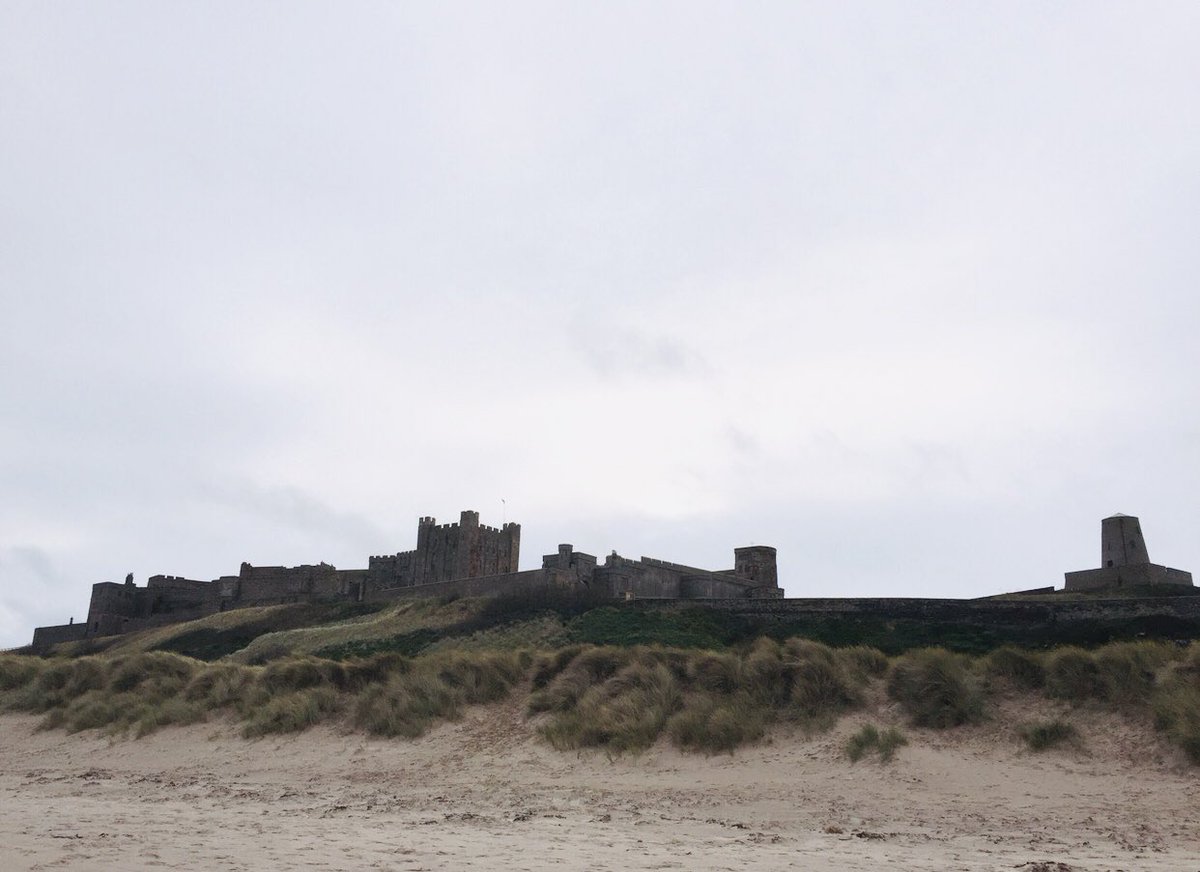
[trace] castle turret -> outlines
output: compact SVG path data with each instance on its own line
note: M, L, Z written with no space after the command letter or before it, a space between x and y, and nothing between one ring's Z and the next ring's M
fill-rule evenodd
M782 596L782 590L778 587L777 555L776 548L769 546L747 546L735 549L735 562L734 573L736 580L750 587L750 595L754 597L768 597L777 598Z
M1119 513L1101 520L1101 568L1065 573L1065 590L1070 591L1113 589L1129 586L1174 585L1193 586L1192 575L1188 572L1150 563L1148 552L1138 518Z
M1150 563L1147 549L1138 518L1118 513L1102 520L1102 548L1101 567L1109 567L1144 564Z

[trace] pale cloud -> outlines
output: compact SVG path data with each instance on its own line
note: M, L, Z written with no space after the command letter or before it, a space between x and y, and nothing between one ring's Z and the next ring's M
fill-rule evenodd
M25 642L33 624L80 614L90 582L163 571L212 578L249 561L364 566L367 554L410 548L418 515L453 518L465 507L523 522L526 566L561 542L717 566L745 541L775 543L789 593L975 594L1047 584L1092 561L1097 519L1116 510L1141 514L1156 559L1194 570L1200 486L1195 277L1200 267L1196 202L1200 12L1188 6L1036 5L656 4L453 6L210 4L202 10L135 2L97 8L15 4L0 10L0 307L1 645Z

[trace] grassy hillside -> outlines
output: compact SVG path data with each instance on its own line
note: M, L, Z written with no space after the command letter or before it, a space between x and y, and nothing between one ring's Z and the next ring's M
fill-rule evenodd
M1114 709L1160 730L1200 764L1200 645L1129 639L1145 626L1074 625L1052 639L1044 627L1009 628L859 617L797 616L765 619L697 606L631 607L563 595L533 595L482 600L414 601L380 607L356 605L296 605L240 610L145 632L61 646L52 658L0 655L0 710L43 712L45 726L143 734L159 727L220 716L236 718L247 736L294 731L330 718L381 736L414 736L470 706L519 694L535 728L556 747L637 751L664 736L681 748L711 753L758 740L780 722L819 730L870 700L885 700L914 729L946 729L988 718L998 695L1022 693L1046 707L1046 719L1021 725L1013 734L1033 750L1078 740L1075 728L1062 710ZM846 752L853 758L874 752L886 760L907 740L896 725L865 725ZM1197 636L1193 627L1166 627L1165 632Z
M452 648L551 648L580 643L621 646L644 645L722 650L744 646L763 636L779 640L801 636L835 647L870 646L892 656L920 647L941 647L961 653L982 655L1001 647L1046 648L1070 644L1090 648L1118 641L1200 639L1200 623L1193 619L1155 616L1018 624L888 617L865 614L807 614L749 615L689 604L614 604L567 593L540 593L487 599L417 600L394 604L305 604L236 610L194 621L116 637L64 644L54 653L69 656L163 650L206 661L229 657L242 664L262 664L288 655L311 654L336 660L393 652L408 656Z

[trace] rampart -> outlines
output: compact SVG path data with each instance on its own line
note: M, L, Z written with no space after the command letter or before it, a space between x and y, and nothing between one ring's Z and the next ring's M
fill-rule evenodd
M1200 597L1177 595L1193 584L1189 573L1150 564L1138 519L1120 514L1102 521L1102 568L1067 574L1067 590L1090 590L1098 586L1154 589L1168 595L1121 599L1045 597L1047 589L982 600L891 598L841 599L782 599L774 547L750 546L735 549L732 569L709 570L648 557L635 560L611 553L603 562L564 543L544 558L540 569L518 571L520 526L509 522L498 528L480 525L477 511L463 511L457 523L438 525L432 516L419 519L416 549L370 558L366 569L339 570L326 562L293 567L241 565L238 575L203 581L164 575L151 576L145 588L136 587L130 574L123 584L103 582L94 585L86 623L36 628L33 646L41 650L60 642L114 634L192 619L232 608L317 601L381 602L416 597L476 597L576 589L600 600L640 602L650 609L677 602L695 603L764 621L810 617L907 621L930 624L1051 626L1094 621L1169 619L1200 621Z
M374 590L368 596L368 601L390 601L429 597L449 597L460 598L482 596L498 596L541 592L555 588L569 588L574 586L574 579L557 572L548 573L541 569L491 576L435 582L423 585Z
M738 597L781 597L776 578L774 549L763 546L735 551L735 569L710 571L654 559L629 560L613 554L599 567L595 557L561 544L557 553L544 556L541 569L519 572L520 524L506 523L498 528L480 524L477 511L463 511L457 523L438 525L433 517L419 518L416 549L369 558L367 569L339 570L326 562L292 567L241 565L238 575L203 581L164 575L153 575L143 589L133 584L131 574L123 584L103 582L94 585L86 623L35 629L35 646L43 649L58 642L133 631L244 607L320 601L386 601L413 597L490 596L574 587L610 599Z
M71 623L64 625L58 625L35 628L32 643L32 648L38 651L45 650L54 645L67 642L82 640L88 636L88 625L83 623Z
M934 621L945 623L990 624L1068 623L1095 620L1133 619L1158 616L1200 619L1200 596L1163 596L1120 599L1060 599L1012 600L991 598L971 600L906 598L815 598L702 600L691 604L725 610L737 614L765 617L818 616L869 616L874 618ZM671 604L661 601L645 601L645 607L659 607Z

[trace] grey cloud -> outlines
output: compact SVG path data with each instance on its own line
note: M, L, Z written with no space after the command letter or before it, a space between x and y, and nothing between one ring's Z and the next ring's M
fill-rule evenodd
M575 331L578 350L595 372L604 377L611 378L629 375L637 377L670 376L689 376L702 377L709 374L710 368L703 354L683 342L662 334L641 331L635 328L601 323L588 325L580 322Z
M284 526L303 534L316 533L358 543L373 543L387 540L384 532L368 519L355 512L337 510L323 501L294 487L257 487L245 482L229 482L219 486L202 485L197 488L194 498L220 510L256 515L273 524Z
M525 524L526 565L561 540L717 566L743 541L776 543L789 592L980 594L1033 584L1090 561L1095 520L1115 509L1141 515L1157 557L1195 571L1200 416L1194 326L1200 318L1197 175L1200 10L1185 6L916 4L892 7L778 3L352 5L212 4L197 8L138 2L113 6L5 4L0 19L0 526L5 535L1 645L25 642L32 624L79 613L91 581L162 571L212 578L243 561L361 565L367 554L409 546L413 518L510 500L510 517Z

